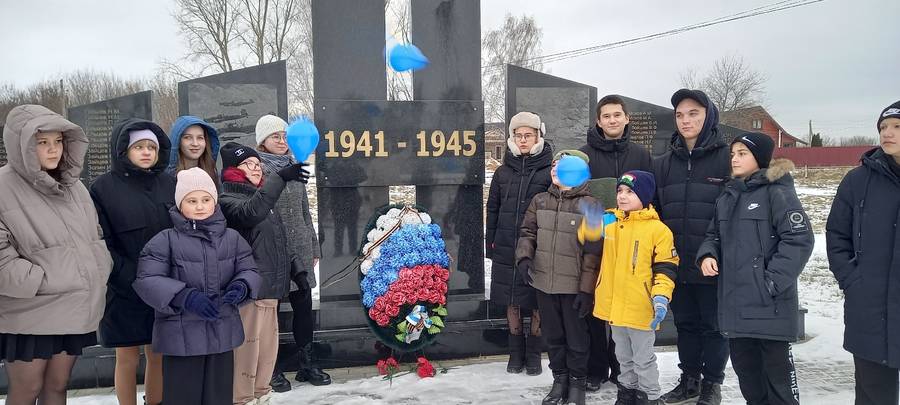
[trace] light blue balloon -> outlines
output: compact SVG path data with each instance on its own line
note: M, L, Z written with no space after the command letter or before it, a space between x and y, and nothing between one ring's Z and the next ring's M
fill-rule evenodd
M300 117L288 126L286 132L286 141L296 160L301 162L306 160L311 153L315 150L319 142L319 132L312 121L305 117Z
M398 72L413 71L421 69L425 67L429 64L429 60L415 45L409 44L401 44L395 46L388 51L388 61L391 68Z
M561 184L568 187L578 187L585 183L590 177L589 169L587 163L583 160L575 156L568 155L561 158L558 162L556 168L556 174Z

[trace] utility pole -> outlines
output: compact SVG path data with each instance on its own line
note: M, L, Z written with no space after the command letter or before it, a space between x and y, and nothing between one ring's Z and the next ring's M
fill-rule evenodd
M68 119L67 108L67 97L64 85L64 79L59 79L59 86L61 101L62 109L61 114L64 118Z

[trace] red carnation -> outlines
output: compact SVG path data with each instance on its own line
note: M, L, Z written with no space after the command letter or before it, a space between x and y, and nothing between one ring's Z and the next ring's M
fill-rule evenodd
M397 316L399 313L399 306L391 306L385 312L387 316L393 317Z
M417 361L418 368L417 369L417 373L419 377L424 378L433 377L435 374L435 370L431 363L427 359L423 357L419 357Z

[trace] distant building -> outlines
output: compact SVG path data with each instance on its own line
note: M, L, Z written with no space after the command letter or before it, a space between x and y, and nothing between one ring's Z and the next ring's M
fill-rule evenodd
M761 105L721 113L720 123L741 129L745 131L763 133L772 138L777 148L786 148L802 146L809 146L806 142L789 134Z
M506 149L506 144L505 123L499 122L501 123L485 123L485 158L492 158L501 162Z

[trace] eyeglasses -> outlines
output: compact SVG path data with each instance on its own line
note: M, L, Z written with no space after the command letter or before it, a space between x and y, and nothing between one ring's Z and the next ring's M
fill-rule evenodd
M284 134L274 134L269 137L269 138L276 142L285 143L286 141L286 135Z
M534 139L537 136L533 134L514 134L513 137L517 141Z
M261 166L259 163L247 161L245 161L238 165L245 165L248 169L252 170L256 170L261 168Z

